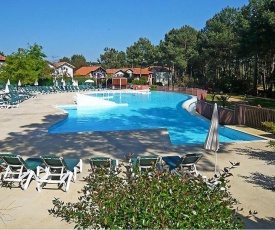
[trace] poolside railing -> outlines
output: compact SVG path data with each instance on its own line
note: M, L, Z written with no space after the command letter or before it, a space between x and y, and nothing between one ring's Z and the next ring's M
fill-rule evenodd
M257 128L264 130L265 128L262 123L263 122L271 122L275 123L275 109L264 108L257 106L252 106L246 105L242 104L244 105L236 105L236 109L240 115L239 114L237 123L241 125L245 125L250 127Z
M265 128L262 123L266 121L275 123L275 109L264 108L256 106L250 106L244 103L235 103L235 105L231 108L222 107L218 106L219 116L219 123L226 125L243 125L257 129L264 130ZM214 106L213 103L206 102L207 91L202 89L194 88L170 86L171 87L165 86L158 86L156 90L163 91L177 91L182 92L186 94L197 96L198 99L197 104L197 112L208 119L211 119Z
M219 117L219 123L222 124L231 125L235 125L236 121L236 111L232 109L220 107L218 105ZM214 104L202 100L198 100L197 103L197 112L208 119L211 119L214 107Z
M157 89L159 91L176 91L191 95L196 96L201 100L206 100L207 92L207 90L205 90L197 88L192 88L177 86L158 86Z
M262 123L266 121L275 123L275 109L271 109L254 106L250 106L245 104L236 103L233 109L218 106L219 116L219 123L226 125L243 125L257 129L264 130L265 128ZM197 100L197 112L206 118L211 119L214 106L214 104L201 100Z

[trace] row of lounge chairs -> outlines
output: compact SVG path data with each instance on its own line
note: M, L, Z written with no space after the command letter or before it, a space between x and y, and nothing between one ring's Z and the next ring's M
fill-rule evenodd
M77 86L71 85L50 86L29 86L31 85L17 87L12 85L9 85L9 90L16 91L19 93L30 94L47 94L61 92L75 92L84 91L95 90L95 87L91 85L85 84L87 85L81 85Z
M145 170L149 168L154 167L158 170L165 170L175 174L182 175L183 172L189 174L193 174L198 175L197 167L196 166L197 162L201 159L202 155L203 154L197 153L193 153L195 154L188 154L180 156L139 156L136 158L131 158L130 161L129 161L133 168L138 168L139 171Z
M42 187L49 183L50 184L57 184L61 189L64 184L64 190L67 192L69 189L70 183L71 181L76 182L76 177L78 173L82 172L82 159L66 159L62 157L52 156L53 155L46 156L42 156L39 158L27 158L25 161L20 155L12 154L0 154L0 162L1 166L4 170L4 174L1 179L2 179L2 183L11 183L18 182L21 188L25 191L29 186L30 182L34 179L37 183L37 190L41 191Z
M30 98L38 97L36 96L39 94L51 94L55 93L74 92L81 92L95 90L95 87L91 85L83 85L75 86L71 85L61 86L26 86L22 87L10 85L8 87L9 91L2 94L0 98L0 108L17 108L21 102Z
M22 189L25 190L29 187L30 182L34 179L37 184L37 190L41 191L46 184L57 184L61 189L64 185L64 191L68 192L71 181L76 182L78 173L82 172L82 159L69 159L50 155L48 156L42 156L39 158L27 158L25 161L20 155L12 154L0 154L0 165L4 170L4 174L2 177L2 182L10 183L18 182ZM178 175L182 175L183 169L186 168L185 173L198 175L199 174L196 167L196 163L201 159L202 154L187 154L182 156L168 156L164 157L156 156L139 156L136 158L130 158L128 166L132 169L136 168L138 171L147 170L148 168L163 169ZM118 160L107 157L91 157L89 160L91 168L100 167L108 168L112 172L117 172L118 166L119 168Z
M58 93L71 92L77 92L86 91L95 90L95 87L90 85L81 85L77 86L69 85L64 86L63 85L59 86L28 86L29 88L32 87L32 89L39 93L44 94Z
M157 156L139 156L135 158L129 158L127 166L130 170L137 169L141 171L147 170L149 168L154 168L157 170L165 170L175 174L182 175L183 172L188 174L192 174L199 175L199 173L196 166L197 162L202 158L202 154L198 153L188 154L180 156L163 156L165 157ZM100 166L110 168L108 169L112 171L116 171L118 164L117 160L106 157L92 157L90 160L91 167L96 166Z
M16 88L16 87L10 85L9 87L8 85L9 91L10 92L2 94L0 98L0 107L3 108L11 108L18 107L20 103L32 97L35 97L35 95L29 93Z

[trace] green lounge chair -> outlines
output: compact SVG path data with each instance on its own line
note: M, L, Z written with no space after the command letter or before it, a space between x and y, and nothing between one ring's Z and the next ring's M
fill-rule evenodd
M1 172L6 168L5 165L4 161L0 158L0 172Z
M185 156L179 157L181 156L166 156L161 159L165 162L164 169L167 170L172 173L182 176L180 172L177 170L181 169L181 165L184 160Z
M137 158L133 158L132 161L133 167L138 167L139 171L141 171L145 170L149 168L153 168L160 169L161 167L161 157L157 156L138 156Z
M201 159L202 155L203 154L197 153L193 153L195 154L186 154L184 159L181 163L180 165L181 169L185 167L189 168L184 172L189 174L196 173L194 174L198 175L198 172L196 167L196 163Z
M27 189L31 181L31 179L37 179L37 176L35 170L39 171L43 169L42 165L43 163L41 159L39 158L29 158L25 160L19 155L13 154L0 154L0 159L4 162L4 166L5 172L2 178L3 182L19 182L19 186L20 185L24 191Z
M71 181L76 182L76 176L78 172L82 172L82 160L80 159L69 159L61 157L53 156L49 155L51 156L41 156L42 161L44 162L45 168L45 175L42 177L40 177L40 172L37 173L37 191L41 191L44 186L49 183L52 184L58 184L61 188L64 184L66 193L69 189L70 183Z
M91 157L89 161L91 166L91 168L100 167L107 168L111 171L116 171L118 167L118 161L116 159L112 159L108 157Z
M196 168L196 163L201 159L202 155L203 154L187 154L183 156L172 156L162 157L162 160L166 163L165 168L167 168L170 172L175 173L179 175L181 175L182 169L185 167L189 167L187 168L189 169L184 172L188 174L194 173L198 176L198 172Z

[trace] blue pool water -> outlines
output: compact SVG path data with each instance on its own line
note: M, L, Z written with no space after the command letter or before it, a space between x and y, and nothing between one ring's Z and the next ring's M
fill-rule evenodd
M173 145L192 144L200 144L204 143L210 125L209 121L197 115L193 115L182 108L183 102L191 98L185 94L166 92L152 92L148 94L115 93L110 95L114 97L106 99L121 104L127 103L129 106L101 107L96 108L93 106L59 106L68 112L68 118L61 122L53 126L49 130L50 133L68 133L77 132L100 131L135 130L143 129L168 128L170 139ZM219 128L219 140L221 143L226 142L261 140L260 138L237 131L221 126ZM90 96L103 97L102 93Z

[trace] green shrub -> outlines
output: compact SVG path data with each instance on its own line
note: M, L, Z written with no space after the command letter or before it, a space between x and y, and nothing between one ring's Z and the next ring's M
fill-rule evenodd
M150 90L156 90L157 89L157 85L151 85L150 88Z
M161 82L156 82L155 85L159 86L163 86L163 83Z
M139 79L134 79L132 82L132 84L139 85L146 85L147 83L146 78L145 77L141 77L141 79L137 80Z
M165 171L148 171L136 174L131 172L124 175L117 175L108 173L106 169L100 168L96 168L92 174L85 178L86 184L80 193L79 201L75 203L65 203L59 199L52 200L54 207L48 212L55 217L59 217L69 223L75 223L77 228L107 228L140 229L212 229L233 229L243 227L241 220L231 209L232 205L236 204L236 200L232 198L226 187L226 182L227 173L218 178L218 182L214 187L210 181L207 182L200 177L194 176L186 176L180 177Z
M227 102L231 96L225 95L219 95L221 96L217 96L217 98L221 103L222 106L225 107L227 103Z
M262 124L264 127L265 131L270 132L274 134L275 134L275 123L274 122L270 122L264 121L266 122L262 122Z
M270 122L264 121L266 122L262 122L262 124L264 127L265 131L269 132L273 134L275 134L275 124L274 122ZM268 143L268 146L274 149L275 149L275 142L274 140L270 140Z

